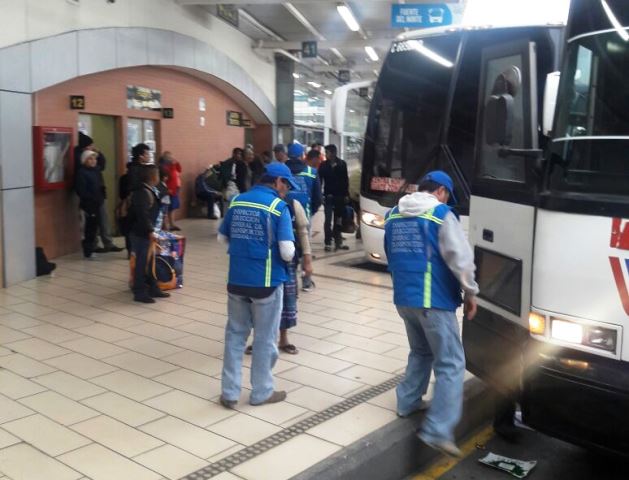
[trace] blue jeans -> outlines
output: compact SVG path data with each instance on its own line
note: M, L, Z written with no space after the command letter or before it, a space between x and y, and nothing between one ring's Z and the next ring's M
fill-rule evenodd
M241 386L242 362L247 340L252 328L254 332L251 373L252 392L250 398L250 403L261 403L270 397L274 390L274 384L272 370L279 355L277 342L283 299L283 286L279 285L269 297L258 299L228 294L228 320L226 326L224 356L222 375L222 396L227 400L238 400L240 396Z
M410 347L410 351L404 380L396 387L398 414L407 415L419 408L423 395L427 392L432 368L436 379L433 398L420 432L420 438L430 441L454 440L454 430L460 419L462 410L465 361L463 349L460 338L458 323L455 312L435 309L425 309L397 306L398 313L404 320Z

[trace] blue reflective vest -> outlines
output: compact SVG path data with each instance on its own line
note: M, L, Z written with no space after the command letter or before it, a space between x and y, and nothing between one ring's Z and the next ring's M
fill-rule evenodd
M265 186L257 185L247 192L234 197L219 231L229 238L230 265L228 282L233 285L253 287L273 287L281 284L288 279L286 262L281 258L278 241L283 240L294 240L287 204L281 199L275 190Z
M287 196L288 199L294 199L300 202L304 209L309 220L313 214L312 205L313 192L318 179L318 174L315 168L308 166L304 166L303 170L299 172L293 171L294 179L299 188L295 190L290 191ZM288 166L293 167L293 164Z
M394 300L395 305L419 308L433 308L451 311L457 310L461 303L461 286L446 264L439 251L439 231L446 215L451 211L445 203L440 205L416 217L401 216L396 205L385 217L385 250L388 260L388 267L393 276Z

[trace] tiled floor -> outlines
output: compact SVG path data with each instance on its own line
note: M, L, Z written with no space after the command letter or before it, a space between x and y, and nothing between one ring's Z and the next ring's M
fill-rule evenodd
M0 475L15 480L40 479L178 479L281 430L356 393L398 375L405 365L406 341L403 327L391 302L390 278L386 274L334 265L340 261L360 257L355 250L324 256L320 234L315 227L315 272L316 290L300 295L300 319L290 338L301 349L297 356L282 354L275 370L278 387L289 391L286 403L255 407L248 406L248 357L244 359L244 391L236 411L228 411L218 405L224 324L226 320L226 285L227 255L214 239L217 223L199 219L181 222L188 237L184 288L173 292L172 297L152 305L134 304L127 288L128 264L124 254L103 254L95 261L84 261L78 254L60 259L54 277L40 278L0 291ZM387 392L334 418L214 478L218 480L240 479L287 479L396 418L392 392Z

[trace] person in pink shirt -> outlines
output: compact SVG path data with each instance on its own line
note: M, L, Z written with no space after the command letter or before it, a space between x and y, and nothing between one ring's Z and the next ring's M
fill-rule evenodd
M168 221L168 229L172 231L177 231L182 230L174 224L173 217L173 211L180 207L180 201L179 194L181 186L181 173L182 169L181 165L174 157L171 152L165 151L160 159L160 169L161 169L168 174L167 186L170 199L170 204L167 215Z

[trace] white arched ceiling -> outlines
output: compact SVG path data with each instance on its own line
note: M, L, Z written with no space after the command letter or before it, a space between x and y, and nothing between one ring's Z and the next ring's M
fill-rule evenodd
M215 48L195 38L167 30L135 27L120 27L79 30L7 47L0 49L0 90L24 93L32 93L62 82L85 75L120 68L148 65L170 67L187 70L206 80L227 94L242 106L256 123L269 124L275 123L275 107L248 72L226 55Z

